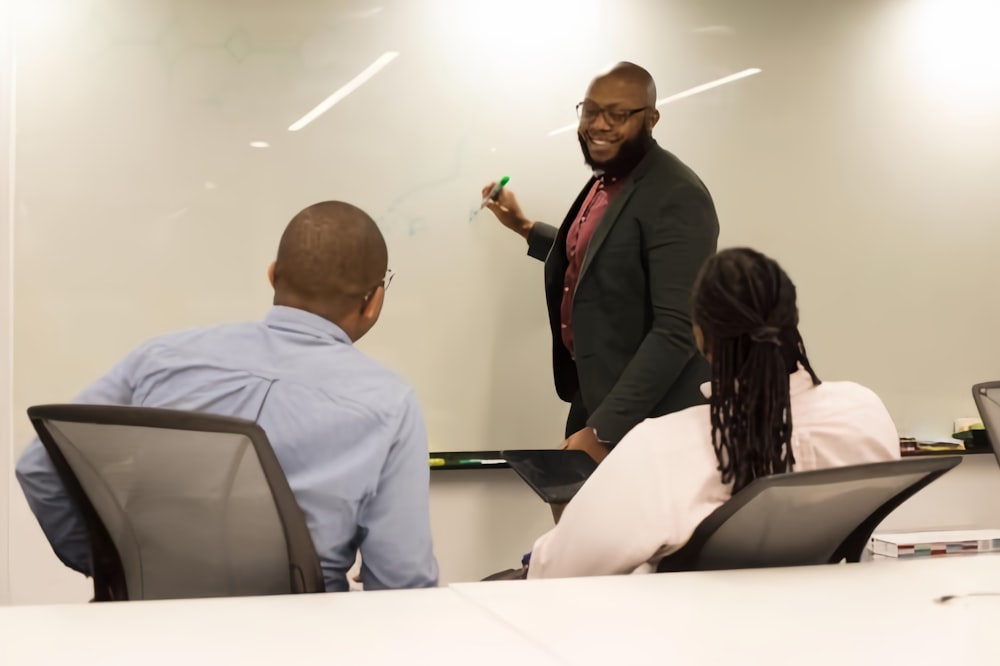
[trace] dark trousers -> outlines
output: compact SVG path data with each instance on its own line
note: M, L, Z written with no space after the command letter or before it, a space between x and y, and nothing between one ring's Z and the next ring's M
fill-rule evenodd
M584 428L589 417L589 413L578 390L570 404L570 409L567 418L565 432L565 438L573 434Z
M586 427L586 423L589 417L589 414L583 402L580 392L578 391L571 402L565 429L565 438L573 434ZM551 504L550 506L554 520L557 524L566 504Z

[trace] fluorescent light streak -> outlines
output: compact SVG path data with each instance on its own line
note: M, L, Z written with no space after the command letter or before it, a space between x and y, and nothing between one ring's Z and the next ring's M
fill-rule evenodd
M170 213L164 215L159 218L158 222L169 222L179 218L186 214L189 210L189 207L184 207Z
M547 136L555 136L559 134L565 133L575 129L578 127L578 123L568 125L564 126L551 131L547 133Z
M293 132L301 130L365 83L397 57L400 53L393 51L388 51L382 55L364 70L343 86L337 90L319 104L290 126L288 130Z
M661 99L656 102L656 106L665 105L684 98L689 97L726 84L732 82L760 73L762 70L758 68L750 68L691 88L681 92Z
M267 148L271 145L266 141L250 141L249 146L255 148Z
M354 18L364 19L369 18L383 11L383 6L377 6L367 10L358 11L348 15Z
M747 77L760 73L762 70L758 68L749 68L739 72L702 84L658 100L655 105L657 107L668 104ZM578 127L578 123L567 125L548 132L547 136L553 136L574 130Z

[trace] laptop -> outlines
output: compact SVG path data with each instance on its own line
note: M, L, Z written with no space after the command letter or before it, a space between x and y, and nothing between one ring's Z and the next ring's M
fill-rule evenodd
M988 437L999 464L1000 462L1000 381L975 384L972 390L975 402Z
M500 453L507 463L547 504L563 504L569 502L590 475L596 468L597 464L586 452L578 450L549 449L505 450Z

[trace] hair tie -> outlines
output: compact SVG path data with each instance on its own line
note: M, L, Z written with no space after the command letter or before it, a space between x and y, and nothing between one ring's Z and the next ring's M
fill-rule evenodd
M781 341L778 336L780 329L772 326L762 326L748 334L751 340L760 343L769 343L781 347Z

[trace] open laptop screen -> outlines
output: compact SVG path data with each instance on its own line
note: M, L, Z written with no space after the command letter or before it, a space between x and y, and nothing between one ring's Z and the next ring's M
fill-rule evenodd
M579 450L541 449L539 450L505 450L500 453L511 468L547 503L566 503L573 497L596 467L596 462L586 453Z
M1000 463L1000 381L978 384L973 387L973 395L985 429L999 463Z

